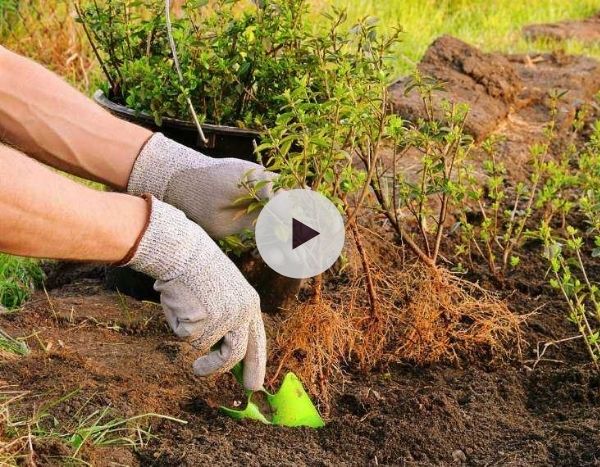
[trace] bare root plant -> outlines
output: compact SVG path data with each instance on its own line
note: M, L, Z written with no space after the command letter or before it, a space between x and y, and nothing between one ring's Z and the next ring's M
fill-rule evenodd
M457 175L472 148L472 138L463 131L469 109L464 105L459 105L444 101L442 105L442 120L434 117L433 92L439 89L439 84L422 76L417 72L406 92L417 91L422 99L426 117L410 123L395 115L390 117L384 130L386 137L392 147L392 160L379 159L375 162L374 175L369 181L377 202L377 209L382 212L400 239L424 264L435 267L440 258L448 221L448 214L465 199L465 188L457 182ZM401 160L410 153L418 155L419 165L416 173L406 173L400 167ZM363 154L358 155L366 166L370 162Z
M367 110L369 117L361 116L361 123L338 119L342 141L352 141L352 145L344 147L362 162L364 173L351 178L352 184L336 177L334 187L347 188L327 193L334 201L338 200L348 217L347 228L349 235L348 264L343 274L347 282L341 286L330 280L330 289L321 290L320 281L311 300L299 304L291 310L277 337L273 354L277 356L278 366L274 381L282 368L291 369L300 375L314 394L318 394L325 405L330 395L329 379L347 363L365 371L395 361L405 361L421 364L440 362L456 362L478 356L500 357L509 354L511 348L520 349L520 326L523 319L512 313L500 298L474 284L462 279L438 264L443 260L450 215L453 210L462 209L468 191L458 181L458 175L473 146L472 139L463 132L468 109L464 106L444 102L443 121L434 120L432 94L438 85L417 75L414 85L421 93L428 117L413 123L407 122L389 112L385 90L379 92L380 98L354 103L353 107ZM366 230L365 218L374 213L373 223L379 224L382 215L394 231L394 238L372 238L379 233ZM401 172L399 161L408 154L417 152L421 164L417 175ZM409 266L400 260L408 249L417 261ZM392 161L381 156L386 145L392 145Z
M583 127L589 111L584 107L578 112L570 132L564 135L558 131L558 107L563 94L554 92L548 97L550 118L544 127L542 140L530 146L528 164L529 170L523 180L517 180L513 177L509 177L507 169L497 153L497 139L493 137L481 144L484 153L483 170L486 178L483 183L473 175L473 170L464 170L461 174L463 182L467 188L467 196L474 208L473 212L480 221L471 221L466 210L460 210L459 217L460 241L456 249L456 255L472 266L474 258L483 260L496 278L502 280L510 269L520 265L520 250L529 234L529 230L540 218L549 223L554 217L560 217L563 227L566 223L566 218L573 207L573 188L577 183L571 167L578 154L576 140ZM558 136L566 137L567 145L560 155L554 154Z
M326 288L319 297L313 297L289 310L286 320L281 323L272 353L279 366L271 381L276 382L282 369L290 369L299 375L312 393L318 396L326 412L332 391L329 381L333 375L341 376L348 365L366 372L399 361L423 365L441 362L456 364L483 356L488 359L502 358L520 354L522 318L511 312L503 300L475 284L461 279L444 268L434 267L418 262L408 265L402 262L402 248L383 236L378 242L365 242L363 254L368 257L370 276L365 275L361 253L352 249L344 274L347 281L342 285ZM377 290L378 307L375 316L371 310L368 288L369 280ZM377 234L359 224L358 228L364 236Z

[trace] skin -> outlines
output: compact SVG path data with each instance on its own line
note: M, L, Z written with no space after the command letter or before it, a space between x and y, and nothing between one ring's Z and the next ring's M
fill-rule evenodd
M57 76L40 65L0 47L0 139L11 144L41 162L77 176L106 184L118 190L125 190L134 162L142 147L152 134L149 130L116 118L73 88Z
M61 175L28 157L25 153L43 163L77 176L107 184L119 190L124 190L137 155L151 134L148 130L113 117L52 73L34 62L0 47L0 139L19 150L0 145L0 251L22 256L108 262L118 262L126 256L142 233L149 215L147 204L143 199L123 194L91 190Z
M149 219L149 204L142 198L114 192L97 191L82 185L46 167L43 163L78 176L107 184L118 190L125 190L135 161L142 147L151 136L149 131L111 116L46 69L0 47L0 139L24 152L0 144L0 251L21 256L118 263L130 259ZM227 350L227 336L220 349L198 359L195 365L197 374L206 375L226 362L220 353ZM259 361L256 349L248 347L250 361L264 370L264 361ZM245 380L253 380L247 366Z
M126 256L142 232L149 214L147 203L141 198L118 193L102 192L93 190L62 176L12 148L0 145L0 233L0 251L22 256L45 258L98 261L103 262L118 262Z

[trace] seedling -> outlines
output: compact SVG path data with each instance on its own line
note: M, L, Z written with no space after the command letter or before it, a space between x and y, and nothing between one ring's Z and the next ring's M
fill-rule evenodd
M550 265L550 285L561 293L568 307L568 319L577 326L579 332L583 337L589 354L596 367L600 358L600 288L590 275L586 264L590 264L584 257L585 240L577 230L569 225L566 229L566 238L555 237L548 223L543 223L540 229L540 237L544 243L544 254Z
M259 421L265 424L290 427L301 427L320 428L325 425L319 413L306 392L301 382L294 373L289 372L285 377L279 390L274 395L264 390L255 392L246 390L247 402L245 409L233 409L221 406L220 410L227 415L236 420L242 420L246 419ZM231 371L241 384L242 365L238 365ZM267 410L260 408L258 398L263 395L268 406Z
M499 139L493 136L481 145L486 157L482 166L487 179L483 187L472 167L465 166L460 173L461 181L465 186L466 199L474 204L476 217L482 219L474 222L469 219L468 210L463 208L458 211L461 242L456 251L458 257L466 258L473 265L473 254L485 260L491 273L501 280L510 268L516 268L520 263L519 253L528 235L528 226L534 218L541 216L547 223L556 215L561 215L564 224L566 216L574 206L565 194L577 181L569 172L570 160L576 151L573 145L569 145L559 160L553 160L551 152L552 145L558 136L557 131L559 102L565 94L553 92L549 95L550 103L550 119L544 127L544 138L542 142L531 145L529 149L529 160L530 172L527 178L518 182L510 174L499 156L497 146Z

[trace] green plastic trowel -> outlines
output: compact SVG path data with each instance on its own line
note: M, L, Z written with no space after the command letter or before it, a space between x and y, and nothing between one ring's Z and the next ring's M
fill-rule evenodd
M267 424L290 427L304 427L319 428L325 425L323 420L304 388L301 382L295 374L290 372L286 375L280 388L274 395L263 390L255 392L246 391L248 398L246 407L242 409L233 409L221 406L220 410L227 415L236 420L251 419ZM263 395L268 407L266 415L257 403L252 400L256 395ZM240 384L242 370L241 366L237 365L232 371Z

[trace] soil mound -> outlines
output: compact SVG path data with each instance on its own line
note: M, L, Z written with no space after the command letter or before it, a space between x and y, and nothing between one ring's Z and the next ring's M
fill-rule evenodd
M575 56L558 53L547 54L513 55L508 55L507 58L522 82L523 86L519 95L519 100L526 104L530 104L532 100L540 100L546 97L550 90L568 91L563 102L574 107L582 101L588 101L593 98L600 88L600 63L593 58L582 56Z
M453 37L443 36L431 45L418 67L421 73L443 83L444 91L434 91L433 106L438 108L441 100L446 99L451 102L468 104L470 109L465 130L479 142L492 134L500 136L502 143L498 148L512 175L523 175L523 168L529 158L529 148L533 144L544 140L544 129L551 119L552 108L551 93L557 93L562 95L558 103L557 124L557 140L566 140L578 111L587 106L590 119L598 109L594 98L600 89L600 62L592 58L581 56L572 56L559 53L507 55L487 54ZM411 78L404 78L389 88L394 111L409 121L426 116L422 100L415 89L405 94ZM403 159L403 170L410 173L413 167L418 165L419 153Z
M587 107L590 120L597 112L595 96L600 88L600 62L592 58L581 56L573 56L557 53L552 54L508 55L507 59L518 75L523 85L518 97L518 104L514 108L492 133L501 137L504 142L499 148L512 174L523 173L524 163L529 159L529 149L532 144L544 141L544 128L551 119L551 92L563 95L557 103L557 140L564 144L568 142L577 112ZM560 145L552 149L559 152L562 146Z
M434 107L438 109L442 99L469 104L470 114L466 123L466 131L478 140L485 138L508 114L522 87L521 79L506 58L502 55L485 53L474 47L453 37L447 35L436 39L428 49L418 67L422 75L432 77L444 83L444 91L434 93ZM390 93L395 112L409 119L414 119L424 116L423 104L418 92L414 89L405 95L406 90L411 81L408 77L391 86Z
M525 26L522 30L524 36L529 40L546 39L561 41L570 39L574 39L586 42L596 42L600 41L600 12L590 18L582 20L568 20L555 23L534 24Z

